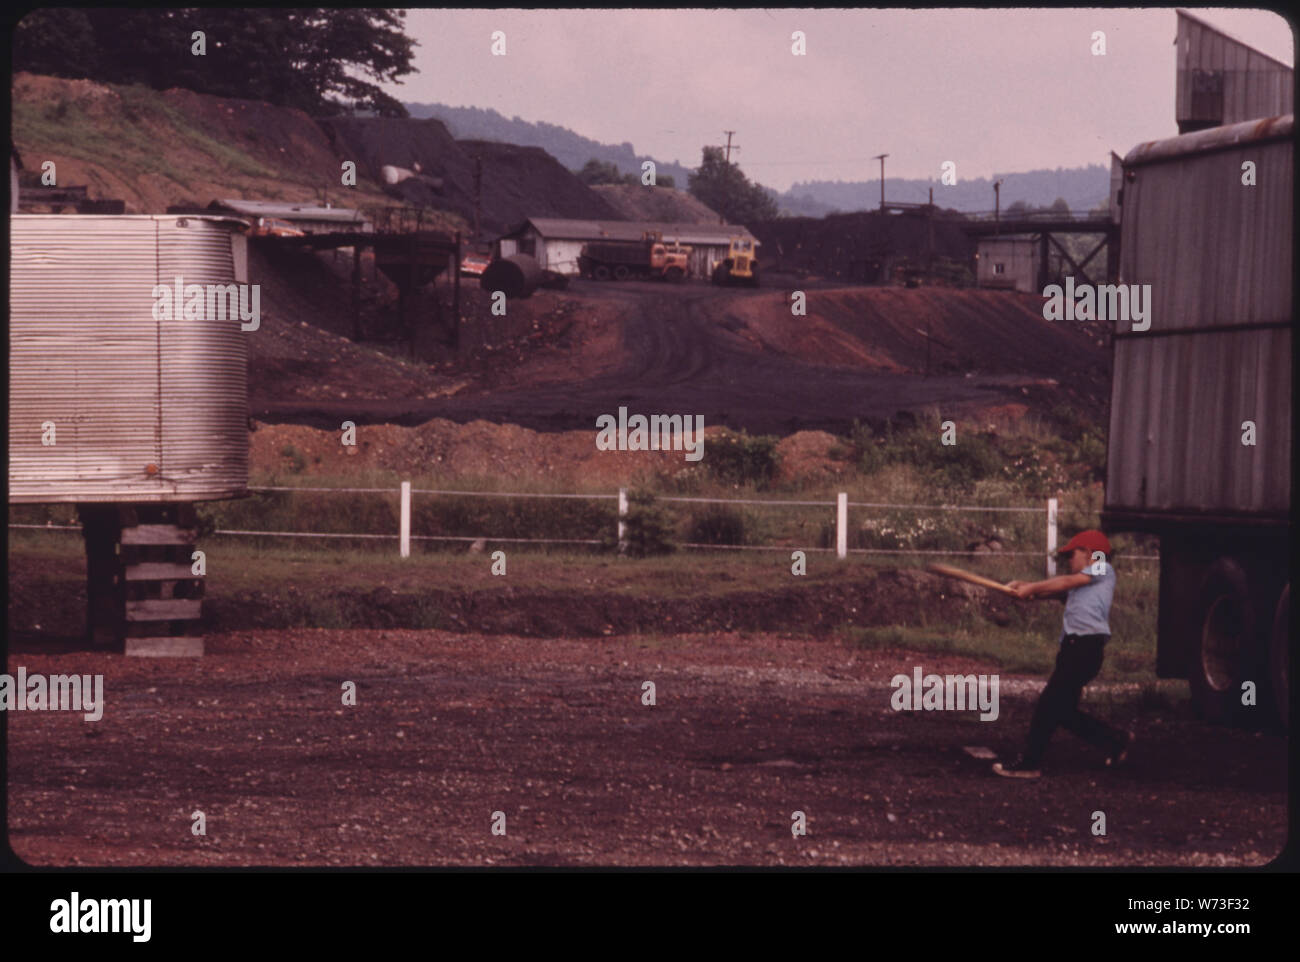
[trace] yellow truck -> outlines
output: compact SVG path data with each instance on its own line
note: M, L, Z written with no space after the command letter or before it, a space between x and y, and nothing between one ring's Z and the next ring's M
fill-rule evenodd
M641 242L627 241L595 242L584 245L579 258L580 275L598 280L657 279L680 283L688 274L691 247L677 244L665 244L659 236L648 233Z
M739 285L759 287L759 275L756 255L757 241L749 237L735 236L730 239L728 257L715 266L712 276L712 283L723 286Z

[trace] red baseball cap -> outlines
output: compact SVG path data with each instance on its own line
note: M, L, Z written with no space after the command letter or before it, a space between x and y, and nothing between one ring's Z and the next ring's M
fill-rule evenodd
M1059 549L1058 554L1068 554L1079 548L1085 549L1090 554L1095 551L1100 551L1108 557L1111 552L1111 544L1101 531L1094 529L1088 529L1078 533L1063 547Z

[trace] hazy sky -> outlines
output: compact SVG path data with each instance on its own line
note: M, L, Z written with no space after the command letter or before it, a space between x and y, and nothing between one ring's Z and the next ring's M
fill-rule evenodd
M938 178L942 161L955 161L958 178L1107 162L1110 149L1122 155L1139 142L1174 135L1175 15L1173 8L1117 10L1061 9L955 10L411 10L406 31L420 43L414 60L419 73L386 89L401 100L493 108L506 116L561 125L600 142L630 142L638 152L696 167L702 145L725 143L724 130L736 130L734 159L750 177L781 191L802 180L862 180L878 176L877 153L888 153L886 177ZM1289 23L1271 11L1196 9L1201 18L1277 59L1293 65L1294 41ZM506 34L506 56L491 55L491 35L498 29ZM793 56L791 34L798 29L806 34L806 56ZM1105 31L1106 56L1092 55L1092 33Z

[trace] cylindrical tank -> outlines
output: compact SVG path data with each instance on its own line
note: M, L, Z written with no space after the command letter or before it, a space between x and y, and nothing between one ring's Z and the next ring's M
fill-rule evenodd
M16 215L11 217L9 448L9 501L18 503L181 502L237 497L246 493L248 469L246 338L258 336L250 320L241 326L239 293L249 309L261 303L248 286L244 224L227 218L198 216L64 216ZM174 295L177 276L182 278L182 299L194 305L187 320L184 302L169 320L159 305L164 287ZM202 310L194 302L192 284L203 290Z
M481 289L491 292L502 290L508 298L526 298L538 287L543 278L542 271L537 262L532 256L525 254L515 254L492 261L484 271L481 277Z

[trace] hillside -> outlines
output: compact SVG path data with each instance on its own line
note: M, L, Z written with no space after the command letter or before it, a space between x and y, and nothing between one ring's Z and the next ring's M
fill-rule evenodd
M59 185L89 185L91 197L124 199L128 213L163 213L169 204L206 203L223 196L317 203L324 188L333 203L357 207L392 204L373 179L362 177L354 190L340 186L341 159L319 126L303 112L253 101L206 96L179 89L160 92L137 86L120 86L19 73L13 80L12 140L30 171L47 160L55 162Z

